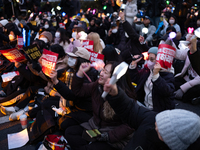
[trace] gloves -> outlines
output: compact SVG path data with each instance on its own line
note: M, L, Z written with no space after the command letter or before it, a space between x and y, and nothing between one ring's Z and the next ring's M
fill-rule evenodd
M99 141L103 141L108 142L109 140L109 136L107 132L103 132L105 133L102 133L100 137L97 137L98 142Z
M181 89L178 89L175 93L175 98L177 99L181 99L184 93Z
M65 113L62 108L60 108L52 107L52 111L53 110L59 115L64 115Z

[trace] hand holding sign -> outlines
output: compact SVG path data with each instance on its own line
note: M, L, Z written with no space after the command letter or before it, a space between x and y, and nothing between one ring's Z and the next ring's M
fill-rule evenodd
M49 78L50 76L52 83L53 81L54 86L55 85L60 81L57 79L57 72L54 68L51 72Z

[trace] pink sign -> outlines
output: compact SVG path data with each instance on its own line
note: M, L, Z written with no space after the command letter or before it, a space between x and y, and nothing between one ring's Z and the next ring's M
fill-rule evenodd
M12 48L14 49L0 50L0 54L1 53L11 62L19 62L26 59L24 55L16 48Z
M173 60L175 56L176 49L173 47L167 44L160 44L158 47L158 51L156 59L157 62L159 62L162 68L167 69L171 68L173 61Z
M58 54L47 50L45 49L44 48L42 56L41 56L42 58L42 62L41 60L42 66L42 70L45 75L50 76L51 71L54 69L55 69L56 64L58 56Z

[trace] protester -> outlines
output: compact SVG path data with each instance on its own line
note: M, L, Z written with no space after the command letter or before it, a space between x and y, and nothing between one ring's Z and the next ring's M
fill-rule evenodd
M69 128L65 131L65 137L69 143L72 149L77 150L82 148L103 149L101 148L108 149L123 149L127 142L133 132L133 130L125 124L119 120L118 116L116 116L114 111L110 107L107 102L105 102L103 98L100 97L103 92L103 86L105 82L112 74L113 70L118 63L109 63L109 61L101 72L98 80L89 84L83 84L83 80L84 72L87 72L90 68L90 63L85 63L81 64L79 70L73 80L72 85L72 90L76 96L92 96L93 117L89 121L77 126L73 126ZM135 97L131 87L130 82L126 81L125 76L117 83L126 91L130 97ZM92 139L86 134L84 129L97 129L101 132L101 136L96 138ZM93 141L90 145L87 140L92 141ZM83 132L83 138L81 137Z
M125 150L134 149L169 149L173 150L188 149L199 149L200 147L199 143L200 137L199 139L200 131L200 117L194 113L189 111L180 109L168 110L158 113L149 110L141 106L138 106L135 101L134 101L125 94L121 88L114 85L110 85L108 79L104 86L104 90L110 94L106 98L111 106L124 122L128 123L131 128L132 126L135 130L134 134L132 138L125 148ZM187 134L184 133L187 132Z

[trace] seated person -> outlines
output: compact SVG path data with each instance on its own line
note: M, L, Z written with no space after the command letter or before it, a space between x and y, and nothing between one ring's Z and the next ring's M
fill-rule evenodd
M136 91L137 96L137 100L142 103L148 108L157 112L160 112L167 109L173 109L175 106L173 101L174 99L174 89L175 89L174 84L174 80L173 69L171 69L169 73L169 71L162 70L160 64L156 61L156 57L158 49L157 47L153 47L149 49L148 54L149 54L148 59L144 67L144 68L139 71L138 71L137 67L137 63L143 58L140 58L136 60L131 63L129 68L129 72L133 82L137 84ZM138 54L137 56L133 57L138 58Z
M103 90L109 93L106 98L111 106L113 108L117 115L119 115L123 121L129 124L129 126L135 129L134 135L130 141L127 145L124 150L134 150L139 149L150 150L148 149L157 150L170 150L168 149L175 150L195 150L200 149L200 117L196 114L192 112L186 110L180 109L166 110L162 112L158 113L149 110L143 107L139 106L130 98L123 92L121 88L114 85L110 85L108 80L107 80Z

